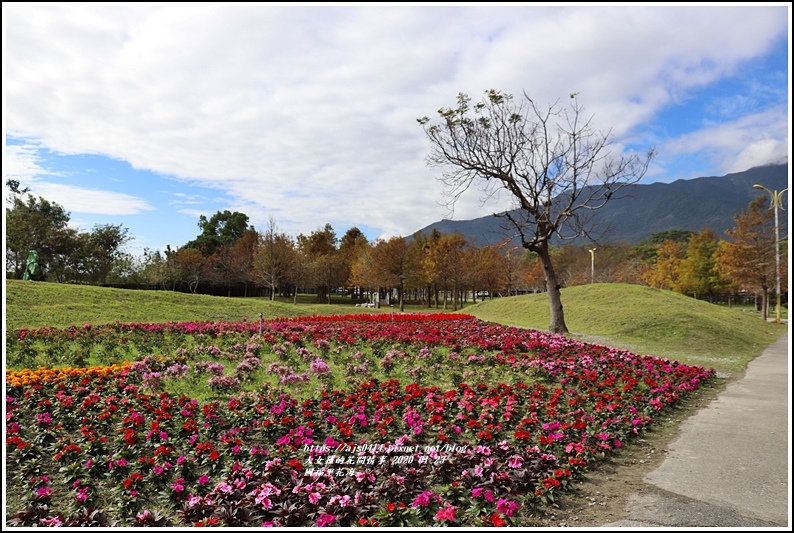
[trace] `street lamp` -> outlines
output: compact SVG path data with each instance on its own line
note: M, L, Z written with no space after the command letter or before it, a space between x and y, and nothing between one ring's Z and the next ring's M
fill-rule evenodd
M591 255L591 284L594 283L594 253L596 250L596 248L594 248L589 250L589 251Z
M770 208L774 208L775 222L776 265L776 323L781 324L781 319L780 302L781 298L780 285L780 248L779 229L778 208L783 209L781 201L782 196L788 189L780 191L772 191L761 185L755 183L754 188L765 190L770 195L772 204Z

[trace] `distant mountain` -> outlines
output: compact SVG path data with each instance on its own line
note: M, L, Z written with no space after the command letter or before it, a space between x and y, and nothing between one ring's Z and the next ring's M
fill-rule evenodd
M788 187L789 164L779 164L752 168L746 171L718 177L704 177L665 183L639 184L631 186L627 197L612 200L596 213L593 222L606 231L599 243L618 242L636 244L659 232L677 229L699 232L709 226L721 240L727 238L725 231L735 226L734 215L740 213L758 195L769 195L763 191L752 187L756 183L774 191L780 191ZM477 247L500 242L515 233L505 229L507 219L490 215L472 220L441 220L417 231L411 236L427 235L435 229L444 234L460 234L473 239ZM787 234L787 216L785 211L780 212L781 238ZM783 207L788 210L788 200L783 198ZM565 241L582 244L587 241Z

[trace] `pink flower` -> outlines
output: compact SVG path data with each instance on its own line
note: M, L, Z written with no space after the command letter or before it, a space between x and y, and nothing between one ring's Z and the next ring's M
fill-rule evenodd
M312 505L316 505L321 498L321 494L317 492L313 492L311 493L310 493L308 498L309 500Z
M203 475L199 477L198 481L200 485L204 485L209 482L210 478L206 475Z

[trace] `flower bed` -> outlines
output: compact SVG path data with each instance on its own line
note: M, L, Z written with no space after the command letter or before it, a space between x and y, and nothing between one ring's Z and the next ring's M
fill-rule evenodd
M6 340L8 356L18 364L60 351L62 360L121 359L114 366L6 371L6 488L23 497L7 502L7 525L59 525L394 526L495 526L527 524L589 467L639 433L662 411L714 375L713 371L539 332L486 323L465 315L390 315L386 314L303 318L253 323L116 324L11 332Z

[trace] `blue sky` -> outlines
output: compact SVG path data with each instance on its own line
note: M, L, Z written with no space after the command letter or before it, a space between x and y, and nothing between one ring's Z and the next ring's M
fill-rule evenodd
M643 183L722 175L769 163L787 162L790 154L790 3L689 6L670 4L622 6L559 4L362 5L206 4L190 7L174 4L67 5L3 3L4 179L18 179L31 193L62 205L71 215L72 225L88 232L96 224L120 224L130 231L130 253L179 247L199 235L198 219L225 210L244 212L256 229L266 229L271 216L280 230L294 236L308 234L330 222L339 237L355 225L371 239L409 234L446 216L439 169L425 166L429 144L416 119L453 105L460 91L477 100L490 88L550 103L575 91L600 130L612 129L615 152L657 148L658 154ZM469 191L457 204L454 219L472 219L511 207L507 196L481 206L477 191Z

